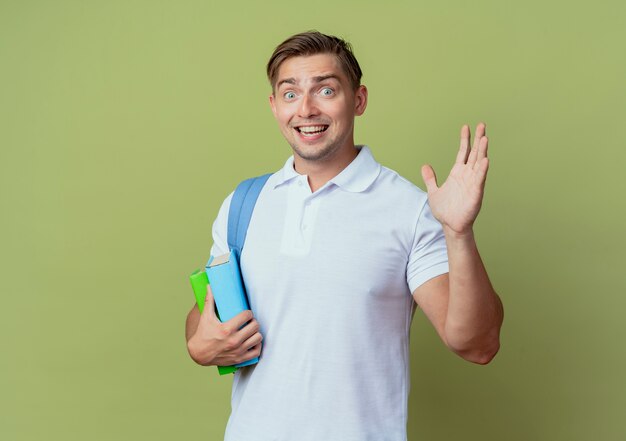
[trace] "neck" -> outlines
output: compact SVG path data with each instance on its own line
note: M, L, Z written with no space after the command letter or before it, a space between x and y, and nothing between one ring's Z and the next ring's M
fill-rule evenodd
M341 150L331 157L320 160L311 161L294 154L294 167L297 173L308 176L308 182L312 192L316 191L323 186L330 180L340 173L355 159L359 151L353 143L350 147Z

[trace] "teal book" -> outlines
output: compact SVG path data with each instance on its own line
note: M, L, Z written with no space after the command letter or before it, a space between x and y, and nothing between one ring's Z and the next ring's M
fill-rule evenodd
M236 253L232 250L231 252L220 256L212 256L206 266L206 271L220 319L223 322L227 321L234 317L242 311L250 309L244 286ZM252 359L235 365L237 367L241 367L251 365L257 363L260 358L256 357Z

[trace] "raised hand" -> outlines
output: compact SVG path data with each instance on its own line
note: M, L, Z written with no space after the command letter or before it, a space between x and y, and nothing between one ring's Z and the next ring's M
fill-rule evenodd
M488 139L486 135L486 124L480 123L477 127L472 147L470 151L470 130L468 125L464 125L461 130L460 148L454 165L448 177L441 187L438 187L435 173L430 165L424 165L421 170L423 179L427 188L429 204L434 215L444 227L457 234L465 234L470 232L481 207L489 161L487 157Z

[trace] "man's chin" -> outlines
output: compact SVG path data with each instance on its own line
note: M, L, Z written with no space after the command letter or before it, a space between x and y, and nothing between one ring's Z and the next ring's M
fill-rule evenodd
M337 150L334 145L326 146L300 146L296 144L291 145L294 154L303 159L307 161L322 161L327 160L332 157Z

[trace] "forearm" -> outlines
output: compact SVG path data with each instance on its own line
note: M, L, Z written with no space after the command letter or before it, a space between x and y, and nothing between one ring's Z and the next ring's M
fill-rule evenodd
M464 235L459 235L449 230L444 229L448 251L449 267L449 298L445 326L445 334L447 343L450 348L467 360L482 364L489 362L499 349L499 333L503 318L503 310L502 303L492 287L477 248L472 231Z
M200 318L200 313L196 304L188 314L186 321L186 328L185 332L186 336L186 341L189 342L190 338L194 335L197 329Z

